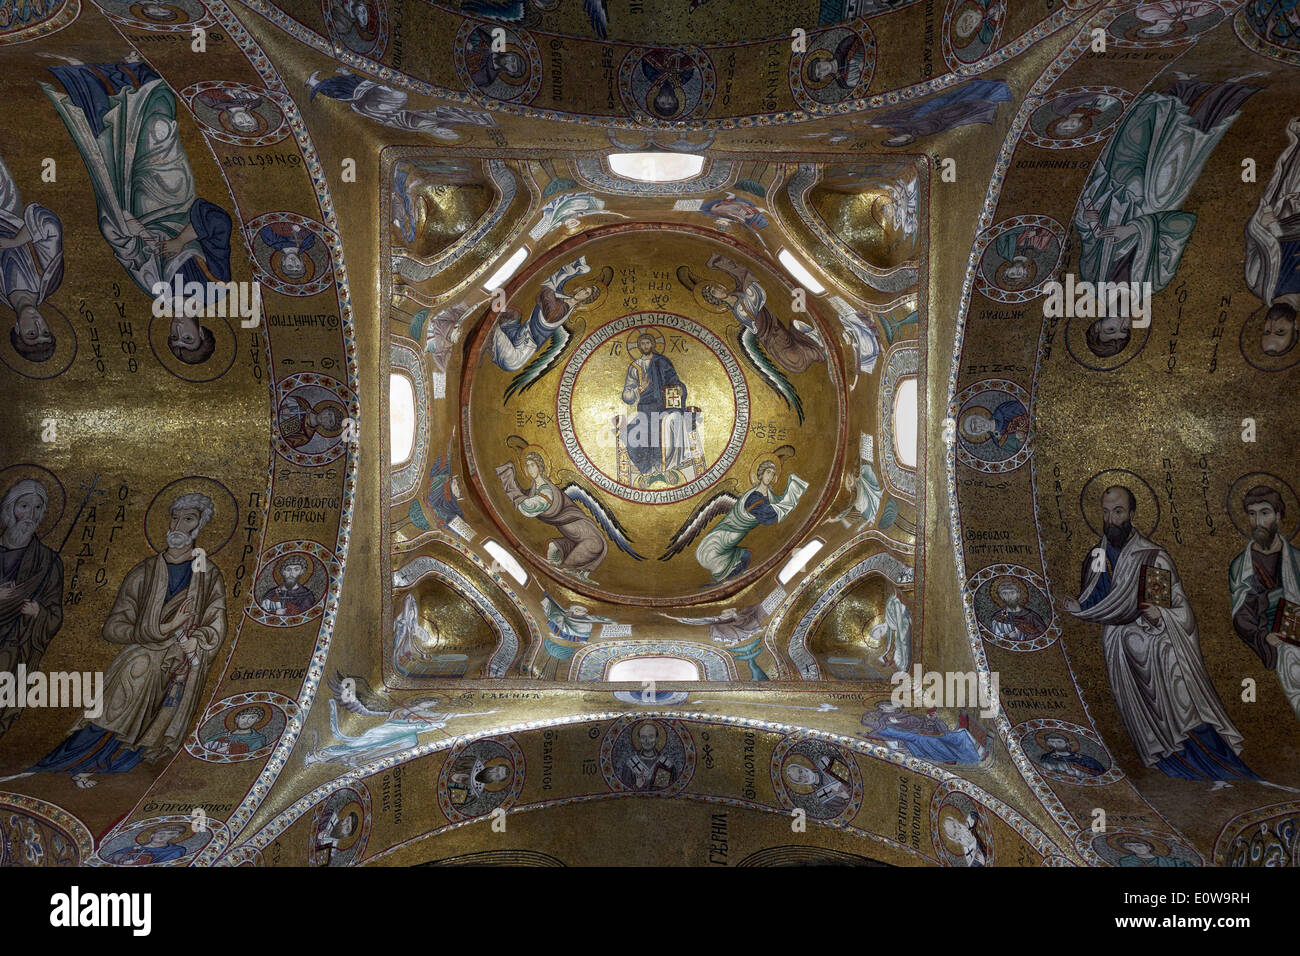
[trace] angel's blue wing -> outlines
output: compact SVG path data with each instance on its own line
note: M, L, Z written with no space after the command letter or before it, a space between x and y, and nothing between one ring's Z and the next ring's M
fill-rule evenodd
M629 535L614 514L606 510L597 498L580 485L572 482L564 486L563 493L572 500L579 503L586 508L601 527L606 536L621 550L637 560L646 560L643 556L631 548Z
M659 557L659 561L669 561L694 540L711 521L731 510L737 502L737 498L726 492L718 492L697 508L671 539L664 553Z
M515 22L523 19L527 0L462 0L461 9L466 13L481 17L510 22Z
M755 333L747 328L742 328L739 338L742 352L750 363L774 392L780 396L788 407L796 411L800 424L804 423L804 413L801 400L796 388L788 380L782 372L768 357Z
M504 394L504 401L508 401L511 397L528 389L538 382L558 363L571 340L571 334L566 326L561 325L555 329L545 347L538 352L524 369L513 377Z
M593 28L601 39L605 39L607 35L608 23L608 16L606 6L608 0L584 0L584 7Z

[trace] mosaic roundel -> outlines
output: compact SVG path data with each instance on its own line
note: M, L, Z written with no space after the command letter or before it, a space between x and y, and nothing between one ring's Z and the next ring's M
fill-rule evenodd
M872 81L876 60L876 39L864 22L854 27L840 26L808 36L806 50L792 54L789 66L790 89L800 107L810 113L825 112L831 107L864 97Z
M295 213L282 212L264 214L247 223L245 228L253 253L254 268L260 281L278 293L294 296L314 295L329 287L333 281L332 263L327 243L325 226Z
M511 736L458 741L442 766L437 781L437 793L440 807L449 820L455 822L487 815L498 808L509 809L516 801L524 783L525 765L523 753Z
M1294 4L1284 0L1253 0L1242 5L1234 19L1235 32L1241 41L1254 52L1294 65L1300 64L1300 21L1296 16Z
M115 830L101 842L93 859L101 865L122 866L171 866L186 865L205 847L220 835L224 835L226 828L222 822L197 812L193 814L169 814L132 822L124 828Z
M290 132L285 113L279 102L280 94L258 87L227 81L204 81L185 88L181 94L190 107L205 133L223 142L248 147L268 146L283 140Z
M313 867L337 867L350 865L361 855L367 843L372 823L372 808L368 788L345 786L335 790L313 810L310 816L310 840L306 864Z
M1055 277L1065 243L1065 233L1060 224L1047 217L1034 215L1021 215L995 225L977 240L980 256L975 278L975 289L986 297L1003 303L1023 303L1044 294L1046 284Z
M275 692L257 691L225 698L209 707L195 732L185 744L186 751L198 759L216 763L232 763L264 758L270 755L288 723L298 715L297 703Z
M678 48L635 48L626 55L620 64L618 80L620 94L626 107L635 119L652 123L682 121L698 118L708 112L716 91L716 76L713 66L706 53L697 47Z
M382 55L387 45L389 30L387 14L382 0L320 0L327 34L338 44L355 54L376 59Z
M75 866L83 864L93 853L94 841L92 835L82 822L60 807L34 797L12 793L0 794L0 867L44 867Z
M75 0L45 0L39 3L20 0L0 0L0 43L11 44L22 42L56 32L75 20L80 12L80 4Z
M1231 819L1223 828L1215 844L1213 865L1218 866L1247 867L1295 867L1300 859L1300 803L1290 802L1254 808Z
M340 577L339 561L331 551L315 541L286 541L276 545L264 553L253 586L253 602L246 609L250 617L264 625L279 627L294 627L320 617L327 592ZM295 495L276 500L287 507L275 507L272 511L289 520L314 517L328 503L308 496L295 500Z
M946 61L956 70L981 59L997 46L1002 30L1006 14L1006 0L949 0L944 16L942 34L943 50Z
M626 715L612 725L602 739L599 757L600 768L606 784L614 791L672 796L681 792L692 779L696 762L696 748L690 733L681 721Z
M1104 139L1113 125L1119 120L1132 96L1130 92L1117 87L1105 86L1078 86L1057 91L1030 114L1028 127L1023 134L1024 141L1041 148L1056 149L1076 148L1094 144Z
M338 380L316 373L304 372L288 376L277 383L275 447L282 456L298 464L311 467L329 463L343 455L349 442L357 441L358 402L351 389Z
M961 463L976 470L988 473L1005 473L1020 467L1031 454L1030 397L1024 389L1014 382L998 379L988 379L970 386L956 396L958 410L956 420L957 457Z
M991 826L991 812L965 793L949 785L940 785L932 798L930 808L930 832L937 857L944 865L958 867L986 867L995 865L995 851Z
M467 89L492 100L525 104L533 100L541 87L543 76L541 53L535 40L526 32L508 27L465 21L458 32L454 46L454 61L457 72Z
M853 755L842 748L823 740L797 735L785 737L774 749L771 767L771 780L778 800L787 810L800 809L809 817L822 822L847 822L857 814L861 806L864 792L861 772Z
M777 564L834 495L844 452L843 359L839 344L813 312L793 312L793 293L782 274L739 242L691 227L611 227L584 234L562 245L511 285L503 310L486 305L475 324L461 396L469 477L488 512L520 557L573 591L615 602L651 605L699 603L733 592ZM646 241L657 255L646 262Z
M197 0L101 0L95 5L110 18L128 23L133 27L158 32L168 32L179 29L189 32L193 25L211 19L202 3Z
M1002 648L1015 651L1039 650L1052 644L1060 634L1048 596L1046 583L1038 574L1017 565L997 564L983 569L971 578L968 585L981 635L986 640Z
M1210 0L1180 0L1173 2L1166 0L1155 0L1155 2L1139 3L1135 8L1116 17L1108 26L1109 42L1117 46L1150 47L1186 43L1218 25L1225 15L1221 7Z
M604 490L625 499L648 504L682 501L710 486L737 461L748 431L748 388L741 366L725 343L705 326L679 315L657 312L635 312L602 326L574 349L560 376L556 420L561 439L581 473ZM685 451L683 466L654 474L636 456L639 450L628 428L629 439L619 444L618 437L605 420L582 415L582 394L600 387L605 370L593 357L622 342L624 354L631 358L670 356L680 347L680 355L695 354L690 364L707 379L728 381L736 400L732 408L723 412L725 442L709 449L708 458L698 434L698 415L693 442ZM613 444L615 453L611 470L608 456L596 456L596 452ZM642 350L642 336L650 336L653 344Z
M1090 829L1083 830L1076 839L1076 847L1089 864L1133 868L1199 867L1206 865L1198 852L1171 833L1135 827L1127 827L1095 833Z
M1089 728L1054 718L1036 718L1017 725L1014 729L1027 756L1044 776L1054 781L1080 786L1100 786L1113 783L1123 778L1123 773L1115 764L1097 734Z

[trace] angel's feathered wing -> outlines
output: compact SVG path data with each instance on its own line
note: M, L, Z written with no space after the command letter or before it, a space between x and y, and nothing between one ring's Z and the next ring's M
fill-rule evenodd
M644 556L636 552L631 546L631 540L626 530L617 519L613 512L607 510L596 496L576 482L569 482L562 490L567 497L585 507L600 526L605 534L618 548L638 561L645 560Z
M607 0L584 0L584 7L593 28L601 39L605 39L607 35L608 25Z
M390 702L373 691L365 678L353 675L345 675L340 671L336 671L334 677L327 677L327 682L334 695L334 699L350 712L364 716L378 717L387 716L391 710ZM354 685L354 694L346 700L344 693L344 682L350 678Z
M523 20L527 5L526 0L462 0L461 5L462 11L469 14L502 21L515 22Z
M524 369L513 377L504 394L504 400L508 401L513 396L529 389L549 373L560 361L573 337L566 323L555 329L544 348L538 352Z
M728 512L735 506L737 499L734 495L727 492L719 492L700 505L690 517L673 536L663 554L659 557L659 561L667 561L674 557L690 544L711 521Z
M766 354L757 336L752 330L742 327L738 338L742 353L750 364L777 395L782 398L786 405L797 413L800 424L804 422L804 413L801 399L796 389Z

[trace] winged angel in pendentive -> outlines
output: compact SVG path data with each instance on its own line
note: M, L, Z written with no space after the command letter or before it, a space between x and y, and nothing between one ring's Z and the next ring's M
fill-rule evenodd
M334 694L329 700L331 734L337 743L318 748L316 732L312 733L312 746L305 758L305 763L338 762L353 768L386 756L417 748L422 734L443 730L452 719L471 715L438 709L441 703L438 697L418 697L399 703L374 692L364 678L337 673L326 681ZM354 736L344 733L339 726L338 709L340 705L353 714L369 718L384 718L382 722ZM482 711L487 715L495 711Z

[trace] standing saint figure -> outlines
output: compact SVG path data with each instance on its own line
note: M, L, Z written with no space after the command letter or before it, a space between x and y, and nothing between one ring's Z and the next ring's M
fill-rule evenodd
M1128 487L1117 485L1106 488L1100 499L1104 530L1098 547L1084 557L1079 599L1063 598L1064 608L1078 619L1102 625L1102 648L1116 707L1140 760L1173 778L1212 781L1211 791L1227 787L1229 780L1262 780L1238 758L1243 738L1228 715L1206 671L1201 652L1197 624L1173 561L1165 549L1141 535L1131 524L1137 509L1136 498Z
M1272 175L1245 230L1246 248L1245 279L1252 292L1268 307L1261 336L1261 347L1265 354L1276 356L1290 351L1296 343L1297 309L1300 305L1300 117L1292 117L1285 126L1288 144L1276 161Z
M1260 659L1265 666L1276 672L1285 696L1295 712L1300 716L1300 647L1285 640L1277 630L1279 606L1300 607L1300 552L1279 532L1279 524L1285 513L1284 502L1276 489L1260 484L1245 493L1243 504L1251 529L1251 539L1244 552L1234 559L1229 570L1232 622L1237 635Z
M657 480L676 486L691 481L705 467L696 430L696 419L700 409L687 405L687 386L681 380L672 361L663 354L655 335L648 329L642 329L628 352L635 356L628 367L621 396L624 403L635 406L635 413L625 417L619 430L620 439L637 474L635 481L638 487L648 487Z
M1107 281L1150 282L1152 292L1159 292L1172 280L1196 222L1196 215L1181 209L1212 152L1236 118L1245 101L1263 88L1238 82L1245 76L1217 83L1198 81L1182 73L1166 91L1142 94L1125 114L1095 163L1084 189L1074 224L1081 238L1080 278L1093 283Z
M46 361L54 355L57 341L38 307L61 286L64 273L61 220L53 213L38 203L23 204L13 177L0 158L0 301L15 314L15 323L10 332L10 342L17 353L31 362Z
M136 564L125 576L103 629L104 640L123 647L106 672L102 713L98 718L78 718L63 742L18 778L40 772L70 773L78 788L95 786L92 774L128 772L143 760L150 763L178 752L199 702L209 669L226 634L225 589L222 573L210 559L195 560L193 551L200 532L211 520L215 511L211 499L201 493L187 493L172 501L165 550Z
M36 532L48 509L48 494L41 482L24 478L8 489L0 503L0 673L15 674L20 665L32 671L38 667L46 649L62 623L63 567L59 554L39 540ZM22 712L19 707L0 707L0 735L8 730Z
M187 282L229 282L231 218L222 208L198 196L196 180L180 141L175 97L161 77L147 64L129 62L90 65L75 63L49 68L67 93L57 92L50 84L41 84L72 137L89 173L97 204L100 230L117 258L141 290L153 296L156 283L170 284L177 273Z

